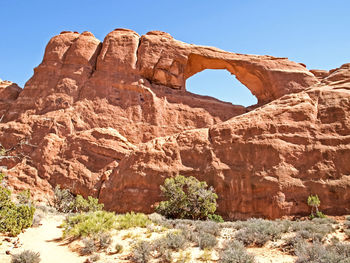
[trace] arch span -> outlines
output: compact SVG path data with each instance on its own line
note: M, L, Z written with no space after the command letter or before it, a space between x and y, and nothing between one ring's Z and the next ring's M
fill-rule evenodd
M319 82L314 75L301 64L291 61L286 58L278 58L270 56L246 55L228 52L212 47L200 46L189 44L176 40L169 35L162 32L150 32L141 37L139 46L137 50L137 68L141 76L145 78L151 82L179 90L185 89L185 85L186 79L199 72L206 69L225 69L229 71L257 97L259 105L268 102L287 94L301 91Z
M189 54L187 63L184 74L184 79L186 80L193 75L206 69L225 69L235 76L240 82L250 90L252 94L258 98L258 103L265 103L282 96L283 90L279 88L280 83L275 83L272 78L275 74L273 70L269 71L267 70L266 66L250 61L246 61L232 57L221 58L219 57L205 56L198 54Z
M241 105L246 107L251 106L257 104L257 99L251 92L248 88L238 81L234 75L226 70L215 70L207 69L193 75L186 80L186 90L192 93L200 95L209 96L213 97L221 101L229 102L235 105Z

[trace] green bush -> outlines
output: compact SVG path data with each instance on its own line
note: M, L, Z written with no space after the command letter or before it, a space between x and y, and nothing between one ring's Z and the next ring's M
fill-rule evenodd
M326 215L319 211L318 210L315 214L311 214L309 217L310 219L319 218L326 218Z
M61 189L59 185L58 184L55 188L54 192L55 196L54 201L54 207L55 207L57 211L65 213L84 212L91 212L98 211L102 210L104 205L98 203L98 199L88 196L88 199L84 199L81 195L77 195L76 197L67 189Z
M208 217L209 220L219 223L223 223L224 222L223 218L219 215L215 214L209 214Z
M88 196L88 199L84 199L81 195L77 195L75 199L74 208L75 212L90 212L99 211L103 209L104 205L98 203L98 199L90 196Z
M196 219L203 220L207 219L209 215L213 215L215 213L217 205L216 200L218 197L214 192L212 187L208 187L206 182L201 182L193 177L186 177L179 175L173 178L167 178L164 183L164 185L160 187L163 195L167 201L160 202L156 209L157 212L168 218Z
M116 226L117 219L115 214L111 212L101 211L94 211L96 212L85 213L69 216L63 221L62 227L64 228L63 233L63 237L75 238L89 236L97 235L98 233L107 232L117 227Z
M242 243L241 243L237 241L229 241L224 245L224 249L220 252L220 256L219 263L253 263L256 261L255 260L254 256L249 254L246 250Z
M0 185L0 233L7 233L13 236L17 236L24 229L32 226L34 213L35 213L35 207L28 205L18 205L11 201L11 191L5 187ZM0 184L2 183L3 175L0 175Z
M317 218L324 218L326 217L323 213L318 210L319 205L320 207L320 203L321 203L319 198L318 195L310 195L307 200L308 205L312 208L311 209L310 219Z
M24 251L18 254L12 255L12 258L11 263L38 263L41 261L39 253L28 250L24 250Z
M116 219L117 223L117 228L120 229L127 229L135 227L139 227L143 228L148 226L148 225L152 223L152 222L145 214L141 213L137 213L131 212L132 213L128 213L121 215L117 215Z

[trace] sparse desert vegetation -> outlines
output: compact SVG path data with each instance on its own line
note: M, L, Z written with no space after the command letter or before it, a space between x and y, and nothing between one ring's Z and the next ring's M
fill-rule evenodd
M85 199L81 196L74 196L69 190L56 187L54 208L41 205L37 205L36 213L31 216L34 231L39 231L42 226L41 221L47 224L46 219L56 220L55 228L59 227L60 238L56 238L52 245L58 246L64 244L71 255L78 262L137 262L141 263L152 262L207 262L236 263L295 262L299 263L334 262L347 263L350 259L350 244L349 240L350 224L350 217L334 219L327 217L320 218L316 217L298 219L270 220L254 218L244 221L236 221L210 220L209 214L214 215L217 204L213 201L207 210L208 203L204 204L204 209L191 207L197 211L206 211L196 214L197 219L201 218L206 220L191 220L188 213L181 212L189 202L178 187L173 190L177 192L171 198L181 196L183 202L172 200L172 211L178 211L170 217L168 212L163 215L156 213L151 214L135 213L117 214L105 211L95 198L89 197ZM9 248L9 244L13 240L4 236L1 246L8 248L8 255L2 255L0 259L15 263L37 263L41 261L40 253L30 249L23 250L25 244L19 244L15 247ZM30 199L30 193L23 191L17 198L17 203L11 206L17 207L34 205ZM200 186L208 190L207 186L196 181L191 181L185 189L191 193L191 185L195 185L196 192ZM2 187L3 200L9 202L8 192ZM192 195L191 200L202 195ZM8 231L1 231L8 235L12 233ZM180 177L180 185L185 181ZM271 261L266 261L266 253Z
M32 226L34 214L36 209L30 199L30 192L28 191L21 192L17 195L18 203L14 202L12 199L12 194L10 189L6 186L6 182L4 180L6 174L0 173L0 233L6 233L12 236L17 236L23 230L27 228Z

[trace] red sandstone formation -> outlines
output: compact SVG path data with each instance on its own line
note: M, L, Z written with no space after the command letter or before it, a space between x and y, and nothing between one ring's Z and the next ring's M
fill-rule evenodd
M6 148L15 148L9 153L14 157L0 159L0 165L8 166L9 182L17 190L29 187L42 199L51 197L53 186L58 184L80 194L98 196L108 209L120 212L133 210L151 212L153 203L161 199L159 188L165 178L177 174L192 175L214 186L219 196L219 213L228 218L245 218L253 216L275 218L285 215L310 213L306 201L308 194L318 194L321 200L321 209L328 214L350 213L350 68L348 64L329 72L317 70L309 71L302 65L284 58L230 53L215 48L191 45L175 40L167 33L152 31L141 37L132 30L117 29L107 35L102 44L89 32L82 33L64 32L52 38L46 48L44 58L22 90L0 86L0 143ZM258 99L258 105L249 108L186 92L186 79L205 69L226 69L237 77Z
M2 81L0 78L0 118L4 115L9 108L13 101L15 101L19 95L22 89L16 84L9 81Z

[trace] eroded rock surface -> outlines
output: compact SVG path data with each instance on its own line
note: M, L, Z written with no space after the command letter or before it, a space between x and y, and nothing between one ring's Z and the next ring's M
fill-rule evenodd
M0 118L4 115L9 108L9 107L17 98L22 90L17 84L13 83L10 81L2 81L0 78Z
M141 37L133 30L117 29L107 35L102 43L89 32L64 32L52 38L46 48L43 60L23 89L0 85L0 143L11 152L12 158L0 158L0 165L9 167L9 183L17 190L30 187L39 199L49 199L56 184L69 188L75 193L99 197L108 209L121 212L133 210L151 212L153 203L160 200L159 185L168 177L179 173L196 176L214 186L219 196L219 213L229 218L245 218L253 216L276 218L285 215L310 213L305 200L309 194L319 194L322 204L321 209L330 214L349 213L350 191L350 70L349 63L329 72L317 70L309 71L303 65L284 58L230 53L215 48L192 45L180 42L164 32L152 31ZM186 79L205 69L226 69L237 77L258 99L258 104L249 108L186 92Z

